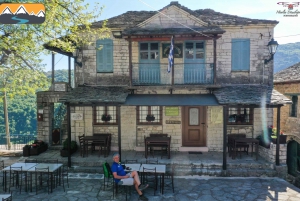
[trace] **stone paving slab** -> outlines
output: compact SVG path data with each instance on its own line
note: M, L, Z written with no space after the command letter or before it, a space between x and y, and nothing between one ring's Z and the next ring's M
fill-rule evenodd
M300 189L279 178L248 178L228 177L224 178L220 177L208 177L190 176L185 178L181 177L177 177L174 179L175 185L175 190L174 194L170 188L166 188L165 192L162 196L158 190L154 193L153 189L146 189L144 192L145 196L151 201L192 201L196 200L211 201L258 201L269 200L296 201L300 200ZM48 194L46 188L40 190L36 196L35 192L29 193L22 191L21 194L13 191L13 200L16 201L68 201L104 201L112 200L121 201L125 200L125 194L120 191L118 195L113 200L112 192L112 188L107 186L104 191L103 180L98 174L93 175L91 174L83 175L78 174L76 178L69 178L69 188L66 187L65 193L62 186L58 186L51 194ZM137 201L138 197L134 187L131 187L128 197L128 201ZM0 193L3 193L2 187Z

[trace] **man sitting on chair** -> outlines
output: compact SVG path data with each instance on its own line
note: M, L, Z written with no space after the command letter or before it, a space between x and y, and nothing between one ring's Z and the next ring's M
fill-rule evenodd
M149 200L143 195L142 191L148 187L148 184L144 185L141 184L137 171L133 171L129 173L126 173L120 162L120 157L118 153L114 153L116 154L113 154L113 161L114 161L111 167L112 172L116 183L119 185L134 185L136 190L140 196L139 199L142 200Z

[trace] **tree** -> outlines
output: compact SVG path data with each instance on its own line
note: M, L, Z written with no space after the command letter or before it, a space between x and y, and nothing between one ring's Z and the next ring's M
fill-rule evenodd
M75 52L75 50L91 43L97 38L104 38L108 36L108 30L105 26L105 21L102 28L98 28L92 27L92 23L96 21L100 15L103 8L96 5L94 10L88 11L89 4L84 4L83 0L34 0L30 2L40 2L45 5L46 15L45 23L38 24L0 25L0 75L1 79L0 84L0 99L3 100L5 119L6 134L9 141L9 131L7 105L7 97L12 98L16 95L35 93L35 90L45 86L46 76L42 73L43 67L39 58L42 53L45 53L44 44L54 49L58 49L62 52L69 53ZM13 1L15 3L24 1ZM10 145L8 140L8 146Z

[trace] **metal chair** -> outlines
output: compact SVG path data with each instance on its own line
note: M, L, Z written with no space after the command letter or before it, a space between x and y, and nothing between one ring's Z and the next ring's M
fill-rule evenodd
M154 190L154 196L157 189L157 184L158 176L156 172L156 167L154 168L147 168L143 167L142 175L143 179L143 183L148 183L149 185L148 189L149 188L153 188ZM150 184L153 184L153 186L150 186Z
M104 191L105 189L105 184L108 188L109 182L110 179L111 181L112 186L114 181L113 179L113 176L111 172L112 171L108 169L108 165L109 167L110 168L109 164L106 163L108 162L106 162L101 166L103 166L104 182Z
M25 163L37 163L37 159L25 159Z
M170 170L167 170L164 177L164 187L171 187L173 191L174 194L174 179L175 169L175 165L173 164L171 164L171 166ZM161 188L163 188L162 186Z
M126 158L125 163L126 164L137 164L138 163L137 159L131 159L127 160Z
M68 177L69 167L65 166L62 167L62 172L61 172L63 187L65 193L64 179L66 176L67 180L67 185L69 189Z
M48 190L48 194L49 194L50 188L50 176L49 167L45 168L36 168L35 166L35 179L36 191L36 195L38 191L38 186L42 187L43 183L43 180L46 180Z
M2 159L0 162L0 177L2 177L2 181L3 189L4 191L4 175L2 170L4 169L4 162Z
M23 174L22 167L11 167L10 165L9 181L10 179L9 186L9 191L11 191L11 187L16 187L16 190L18 187L21 194L21 192L23 180L23 176L24 176Z
M158 159L157 158L155 159L148 159L146 160L146 164L158 164Z

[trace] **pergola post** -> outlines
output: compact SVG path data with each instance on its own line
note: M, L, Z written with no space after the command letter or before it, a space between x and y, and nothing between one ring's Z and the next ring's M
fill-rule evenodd
M223 105L223 170L226 170L227 168L227 155L226 151L227 143L227 118L228 108L226 104L224 107Z
M276 137L277 135L276 152L276 165L278 166L280 165L279 156L279 150L280 146L279 142L280 134L280 111L281 105L278 105L277 108L277 130Z
M119 109L117 109L118 125L118 146L119 150L120 162L121 160L121 117L120 113L121 114L120 110L121 108L119 104L117 107Z

